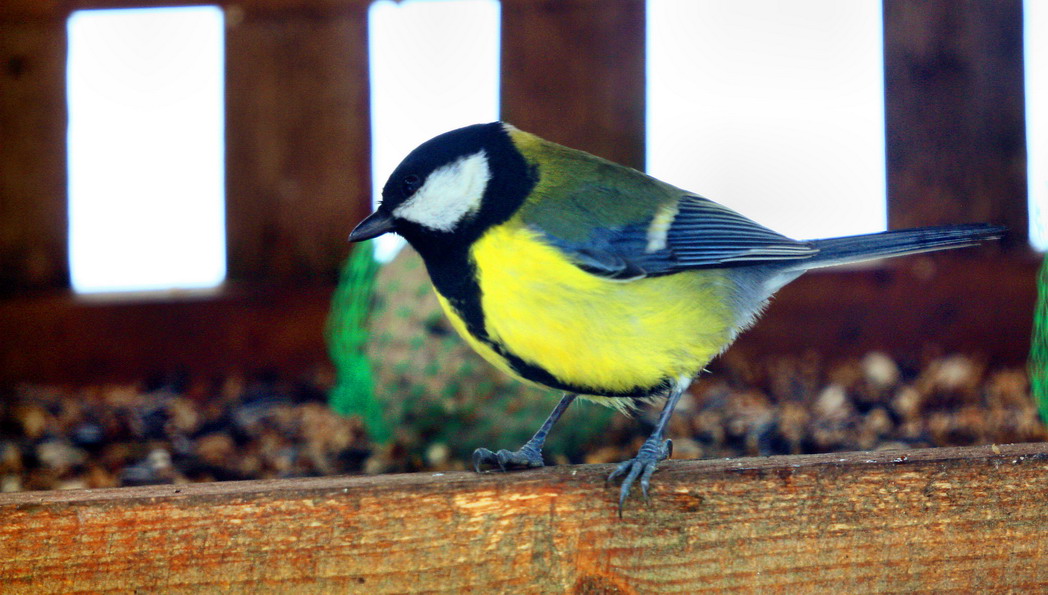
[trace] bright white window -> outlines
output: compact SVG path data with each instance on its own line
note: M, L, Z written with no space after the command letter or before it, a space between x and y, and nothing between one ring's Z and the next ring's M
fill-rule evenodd
M1024 5L1025 37L1025 51L1024 62L1026 71L1025 86L1029 208L1031 245L1037 250L1048 251L1048 4L1042 0L1025 0Z
M371 93L373 195L376 202L388 177L403 158L419 144L441 133L467 125L498 120L500 7L496 0L409 0L397 3L383 0L373 4L369 10L369 42ZM391 259L402 244L396 236L382 236L376 244L378 258Z
M225 275L224 174L224 59L223 14L217 7L75 11L69 19L68 97L69 117L68 139L70 258L73 288L80 292L128 291L210 287L221 283Z
M648 0L647 170L654 176L727 205L788 236L803 239L879 231L886 228L886 193L881 2L874 0Z

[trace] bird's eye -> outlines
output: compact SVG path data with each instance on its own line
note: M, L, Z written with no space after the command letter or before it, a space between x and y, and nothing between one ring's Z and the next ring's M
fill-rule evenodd
M421 178L417 175L411 174L402 179L402 188L405 196L410 196L420 188L421 184Z

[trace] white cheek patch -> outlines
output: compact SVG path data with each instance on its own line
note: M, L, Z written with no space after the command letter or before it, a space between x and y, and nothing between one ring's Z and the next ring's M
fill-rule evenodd
M491 177L486 154L483 150L435 170L427 177L422 187L418 189L410 199L393 210L393 215L436 231L451 232L467 215L478 211L488 182Z

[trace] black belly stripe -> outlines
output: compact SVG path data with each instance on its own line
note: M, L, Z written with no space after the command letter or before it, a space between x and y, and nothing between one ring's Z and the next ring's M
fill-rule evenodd
M610 391L596 387L566 383L556 378L543 368L526 361L510 351L503 345L491 339L487 332L481 300L482 291L478 283L475 263L469 258L467 249L448 250L439 257L425 260L428 272L436 290L449 302L463 320L471 335L488 346L503 358L518 375L529 380L558 390L589 395L631 398L642 398L665 393L673 387L673 379L667 378L654 386L637 386L626 390Z
M450 247L447 251L435 256L424 259L430 279L436 289L454 308L465 323L470 334L486 343L490 343L485 327L480 299L481 291L478 283L475 264L469 256L467 247Z

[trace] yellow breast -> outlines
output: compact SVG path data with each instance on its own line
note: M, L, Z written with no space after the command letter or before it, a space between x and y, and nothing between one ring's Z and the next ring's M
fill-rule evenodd
M473 245L471 255L476 265L485 325L489 337L523 360L544 369L566 384L593 388L593 394L623 392L639 387L654 387L666 379L697 373L729 340L734 315L727 304L728 283L723 273L715 270L696 271L626 282L607 279L586 273L566 260L557 250L541 241L536 233L512 222L491 229ZM440 299L457 330L490 362L512 375L509 365L493 349L471 337L444 299Z

